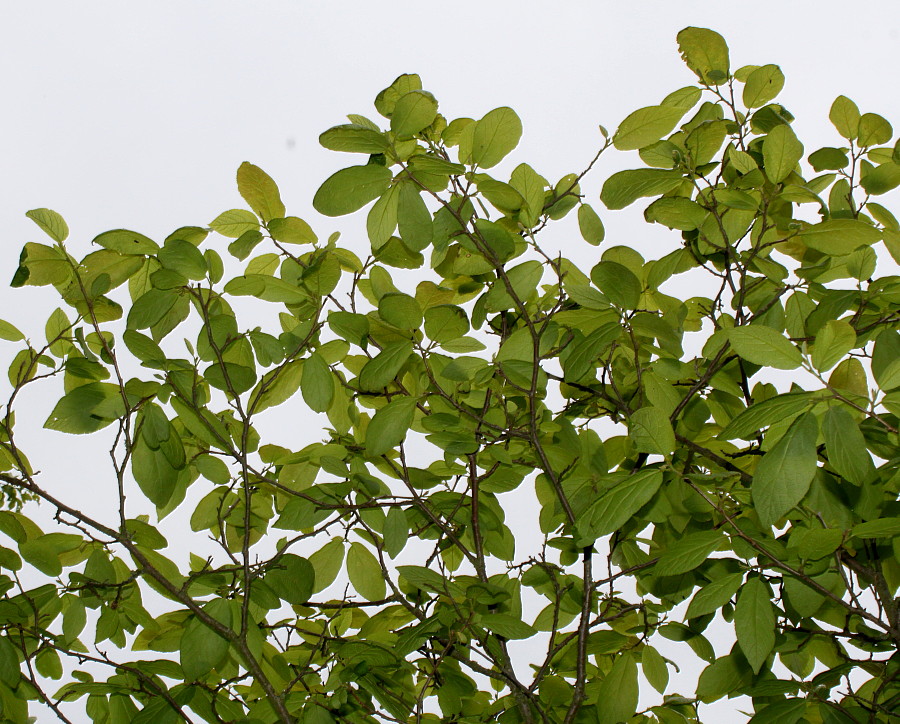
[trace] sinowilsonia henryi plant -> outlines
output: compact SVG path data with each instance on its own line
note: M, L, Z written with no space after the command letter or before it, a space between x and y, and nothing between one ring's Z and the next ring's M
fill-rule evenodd
M518 145L523 127L512 108L496 108L479 119L445 117L417 75L401 75L374 100L380 124L358 114L321 134L321 145L359 159L324 181L312 204L327 217L367 210L368 248L346 249L287 212L274 181L252 163L238 169L237 186L249 209L226 210L206 227L182 227L160 242L126 229L102 233L84 257L59 214L43 208L28 213L53 242L26 244L12 285L53 286L64 303L47 320L45 344L2 321L0 336L16 344L0 435L6 510L1 513L0 700L5 721L25 722L30 702L40 702L63 721L83 707L94 722L533 722L543 724L698 721L708 701L749 694L757 722L888 722L900 706L898 419L900 404L900 277L875 275L880 262L900 257L900 223L873 198L900 186L900 158L888 121L840 96L830 109L837 145L806 153L777 97L785 79L776 64L731 69L725 41L712 31L689 27L677 36L681 53L698 81L632 113L585 158L584 171L551 182L525 162L496 178L490 174ZM36 473L14 431L16 404L26 386L60 387L64 389L44 427L65 433L107 435L111 459L91 466L91 496L116 497L117 515L96 514L86 493ZM611 211L644 201L646 221L675 230L654 260L610 240L581 183L599 156L612 148L638 151L642 167L612 174L599 199ZM573 259L551 252L542 240L571 212L591 249L568 239ZM699 657L706 665L695 686L668 683L680 657ZM259 421L269 418L295 433L267 441ZM168 525L168 515L189 505L191 533ZM38 502L48 524L46 532L32 518ZM706 633L718 630L718 657Z

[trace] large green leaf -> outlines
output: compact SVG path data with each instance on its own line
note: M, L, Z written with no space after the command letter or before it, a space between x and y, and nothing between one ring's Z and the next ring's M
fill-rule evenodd
M734 596L740 588L743 578L743 573L736 573L716 578L702 586L693 597L685 614L685 620L706 615L717 611Z
M44 428L72 434L85 434L97 431L110 424L125 411L120 388L115 384L99 382L94 382L89 384L76 387L59 400L45 423Z
M633 413L629 419L629 436L633 439L636 451L654 454L668 455L675 450L675 434L667 414L662 410L656 407L651 406L642 408Z
M782 334L769 327L757 324L732 328L728 330L728 339L735 352L742 358L754 364L788 370L798 368L802 363L802 356L799 350Z
M314 352L304 361L301 382L301 392L304 400L311 409L317 412L326 412L331 405L334 394L334 383L332 373L328 365L318 352Z
M626 650L618 655L612 667L600 683L597 695L597 702L596 721L611 724L628 721L637 709L639 692L637 667L633 655Z
M267 570L264 580L274 593L287 602L296 605L301 605L307 602L315 589L315 570L310 561L305 558L289 553L285 553Z
M608 178L604 183L600 196L601 201L611 210L623 209L641 197L654 196L666 193L678 187L684 179L680 171L672 170L650 169L637 169L617 172Z
M749 108L758 108L767 104L778 95L784 86L785 78L780 68L776 65L764 65L751 72L745 83L742 96L744 104Z
M399 138L409 138L431 125L437 114L438 104L434 97L426 91L420 90L414 90L398 98L396 102L390 119L392 132Z
M510 107L500 107L489 112L475 124L472 146L472 162L481 168L490 168L496 165L517 146L522 134L522 124L517 114Z
M68 237L69 231L67 224L61 215L54 211L44 208L39 208L28 211L25 215L33 221L49 236L57 242L63 242Z
M378 559L362 543L353 542L347 555L347 574L352 585L361 596L369 601L376 601L385 598L386 586L382 569Z
M260 168L248 162L243 162L238 169L237 174L238 191L254 212L258 214L263 221L285 217L285 207L280 197L280 193L273 179Z
M218 666L225 662L228 652L229 644L227 640L194 616L188 621L180 642L180 659L186 681L195 681L204 677ZM225 598L213 600L203 605L202 610L212 618L230 628L232 624L232 616L230 602Z
M388 188L393 177L392 173L387 167L376 164L359 165L340 170L331 176L323 183L314 196L313 207L325 216L339 216L351 213L360 209L383 194Z
M366 452L369 456L380 456L400 445L404 440L413 420L417 402L415 398L409 397L397 397L377 412L369 423L366 434L365 444Z
M625 118L620 125L613 138L614 146L620 150L632 150L641 148L657 141L670 133L684 114L686 109L671 105L659 105L638 109Z
M816 440L818 435L818 424L814 413L808 412L793 422L787 431L771 450L765 453L757 466L752 486L752 497L761 521L766 525L772 525L801 501L809 489L817 468Z
M372 392L380 391L391 383L404 365L412 352L412 343L401 341L387 345L378 355L367 362L360 373L359 378L359 384L362 390Z
M670 576L679 575L694 569L706 560L709 556L723 541L723 534L718 531L703 531L687 535L677 541L662 554L654 569L655 576Z
M679 32L677 36L678 46L686 65L697 74L701 81L710 85L719 85L725 82L729 76L729 52L725 40L716 32L705 28L689 27Z
M822 253L837 256L847 255L861 247L873 244L881 239L881 232L874 227L861 221L853 219L833 219L817 224L804 226L797 236L805 245Z
M830 109L829 118L842 137L853 141L857 136L859 128L859 123L861 115L857 106L854 102L845 96L841 95L836 98Z
M763 158L766 174L772 182L778 183L784 180L794 169L803 156L804 151L802 143L798 139L789 125L781 124L770 130L763 143Z
M858 485L864 484L876 470L866 446L866 441L856 422L847 410L838 406L829 408L823 419L823 432L826 450L831 467L840 475L847 480Z
M102 233L94 238L93 242L105 248L127 255L141 255L154 254L159 251L159 246L152 240L140 233L122 229L118 229Z
M664 478L660 470L653 468L646 468L630 476L595 501L582 516L578 526L582 541L589 543L620 528L657 493Z
M765 583L759 577L751 577L740 591L735 612L735 627L738 643L754 672L758 673L774 647L776 626L775 613L771 603L771 594Z
M809 407L813 401L809 392L793 392L780 395L751 405L732 419L721 433L719 437L724 440L729 440L737 438L750 439L761 429L778 422L794 418Z

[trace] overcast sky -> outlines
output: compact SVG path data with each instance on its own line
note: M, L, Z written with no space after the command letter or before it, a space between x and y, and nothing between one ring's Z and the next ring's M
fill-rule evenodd
M159 240L180 225L205 225L223 210L243 205L235 188L235 168L246 159L262 167L277 180L289 213L306 218L323 238L333 229L344 229L346 245L365 255L364 211L343 220L324 219L312 210L311 199L322 180L352 159L320 148L317 135L353 112L377 118L371 101L401 72L418 72L447 117L479 117L496 106L511 105L523 119L525 135L511 162L526 161L550 180L583 168L599 144L598 123L612 130L630 112L696 80L679 59L674 35L686 25L711 27L724 35L731 49L731 65L777 63L788 78L780 99L797 118L795 127L807 150L841 143L826 118L831 101L841 93L900 125L900 96L894 79L900 53L900 13L894 0L725 3L664 0L569 2L458 0L451 2L303 2L299 0L106 2L1 2L0 7L0 60L5 108L0 119L3 173L0 177L0 315L37 337L55 303L40 290L7 288L23 243L44 239L23 213L44 206L62 213L70 225L72 253L82 256L94 235L111 228L132 228ZM597 198L602 180L614 169L637 163L635 153L605 156L583 187L608 226L608 244L639 244L667 236L638 222L639 213L605 213ZM72 463L67 453L54 455L58 470ZM48 458L41 467L52 472L55 462ZM661 246L658 257L674 248Z

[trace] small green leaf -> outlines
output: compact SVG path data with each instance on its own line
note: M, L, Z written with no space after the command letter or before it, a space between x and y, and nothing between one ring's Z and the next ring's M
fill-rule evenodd
M412 353L412 343L404 341L400 341L385 346L377 356L367 362L361 371L359 377L359 385L362 390L370 392L377 392L388 386L395 378Z
M331 176L323 183L314 196L313 203L314 208L325 216L339 216L351 213L360 209L383 194L388 188L393 177L389 168L375 164L359 165L340 170Z
M754 673L758 673L774 647L776 626L775 613L770 600L771 596L768 588L760 578L752 577L741 589L735 611L735 630L739 646L753 669Z
M472 142L472 162L481 168L490 168L496 165L517 146L522 134L522 124L517 114L511 108L501 107L488 112L482 119L476 122Z
M900 186L900 165L893 162L889 162L881 165L868 172L861 178L860 183L863 188L868 194L875 195L883 194Z
M415 330L422 326L423 320L423 314L420 306L416 299L408 295L400 293L390 293L384 295L378 303L379 315L387 323L404 330Z
M57 242L63 242L68 237L69 231L67 224L61 215L54 211L44 208L29 210L25 215L33 221L49 236Z
M403 442L412 423L417 403L416 397L397 397L377 412L369 423L366 434L365 446L367 455L374 457L382 455L395 448Z
M748 108L758 108L766 105L779 94L784 85L785 78L778 65L765 65L751 72L746 81L743 91L743 103Z
M237 183L239 192L250 207L264 222L285 216L285 208L280 196L277 186L270 176L260 168L248 162L243 162L237 170Z
M270 233L275 240L283 243L298 244L315 244L319 239L308 223L298 217L288 216L289 217L272 219L268 225Z
M210 224L210 228L224 236L237 239L245 233L249 231L258 231L260 224L256 216L251 212L245 209L233 209L222 213L213 220Z
M641 283L631 270L621 264L611 261L602 261L592 268L590 275L593 282L609 299L615 305L625 310L632 310L638 307L642 290Z
M829 118L842 137L852 141L857 137L859 130L860 113L858 108L854 102L845 96L841 95L836 98L831 107L829 114Z
M664 694L669 680L669 674L666 661L655 648L645 644L641 650L641 666L644 676L654 689L661 694Z
M685 620L703 616L717 611L735 595L741 586L743 578L743 573L736 573L717 578L702 586L693 597L685 614Z
M386 591L386 586L382 569L378 560L361 542L353 542L347 556L347 574L352 585L361 596L370 602L384 599Z
M594 246L601 244L605 237L605 230L601 219L590 205L582 203L578 208L577 217L580 231L583 239Z
M870 113L865 113L860 117L858 127L858 143L860 147L867 147L884 144L888 143L893 135L893 131L890 123L878 114Z
M646 468L628 477L606 493L589 507L579 522L579 529L584 528L582 538L591 540L610 534L621 527L641 509L658 491L663 481L662 471L654 468Z
M517 640L526 639L536 634L537 630L533 627L525 623L518 618L508 614L482 614L480 617L480 624L494 633L508 639Z
M763 525L772 525L801 501L808 491L817 468L816 440L818 435L818 424L814 414L808 412L793 422L784 435L762 458L757 466L752 486L752 497Z
M24 334L13 325L5 320L0 320L0 338L9 341L18 341L25 338Z
M160 248L155 242L140 233L122 229L106 231L94 238L93 243L124 255L149 255L156 254Z
M304 400L311 409L317 412L326 412L331 405L334 394L334 382L332 373L328 365L318 352L314 352L304 361L301 382L301 392Z
M797 393L786 393L752 405L741 412L731 420L719 436L722 440L729 440L738 438L751 439L761 429L778 422L794 418L807 409L813 401L809 392L799 392Z
M773 183L778 183L784 180L794 169L803 156L804 149L791 128L785 124L780 124L770 130L763 143L763 158L766 174Z
M737 327L728 330L728 339L735 352L742 358L754 364L788 370L798 368L802 363L802 356L799 350L782 334L769 327L757 324Z

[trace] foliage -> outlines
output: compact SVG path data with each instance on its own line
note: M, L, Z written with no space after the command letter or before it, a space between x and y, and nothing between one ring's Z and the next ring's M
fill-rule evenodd
M359 159L324 181L313 202L318 212L335 217L372 205L365 221L372 250L362 258L288 213L273 179L247 162L237 172L238 189L250 209L227 210L205 227L181 227L160 243L130 230L107 231L80 257L60 215L43 208L28 213L52 242L26 244L12 285L53 286L64 304L47 319L45 344L0 323L0 336L17 344L0 434L1 478L13 503L1 513L0 700L6 721L24 721L29 700L50 705L62 720L78 700L95 722L620 722L698 722L703 704L743 694L752 697L753 722L887 722L900 707L898 420L900 413L900 277L875 277L879 254L900 259L900 223L873 198L900 185L900 159L888 121L840 96L830 110L839 145L806 152L777 96L785 80L777 65L731 67L725 41L711 30L687 28L677 38L697 82L629 115L599 149L638 150L642 166L610 175L599 198L611 210L646 201L645 220L680 232L655 260L605 241L602 219L580 192L585 171L551 183L525 162L494 178L521 138L521 122L510 107L448 121L416 75L402 75L374 101L389 129L357 114L321 135L321 144ZM66 434L97 434L111 449L111 471L91 465L91 494L117 498L115 519L97 518L85 493L39 476L15 434L15 410L22 391L61 379L63 392L44 427ZM591 267L552 253L537 240L571 212L586 242L604 246ZM679 692L668 682L682 656L705 662L695 690ZM289 428L292 447L265 440L266 418ZM59 522L47 533L34 521L34 499ZM194 537L167 523L187 508ZM672 296L680 274L697 296ZM324 427L308 438L313 413Z

